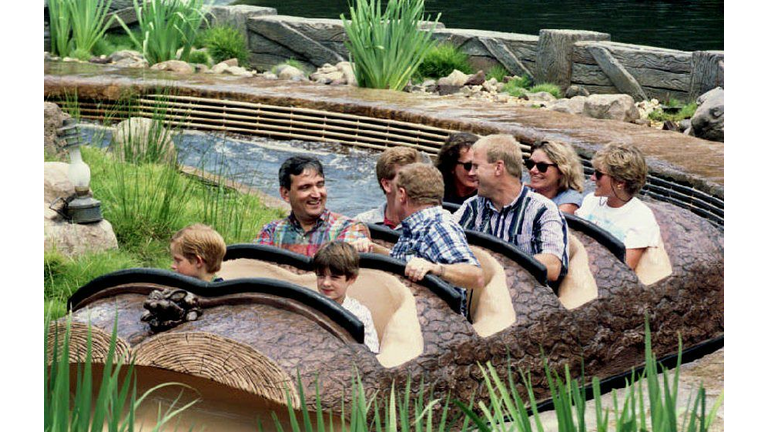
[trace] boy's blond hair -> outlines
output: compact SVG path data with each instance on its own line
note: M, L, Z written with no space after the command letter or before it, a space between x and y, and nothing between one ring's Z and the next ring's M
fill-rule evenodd
M313 267L316 274L324 274L326 269L329 269L332 275L344 276L348 278L357 276L359 272L359 255L356 249L348 243L340 241L334 241L325 244L319 248L313 258Z
M171 248L172 252L176 251L190 261L194 261L197 255L205 262L207 273L213 273L220 270L222 261L226 252L226 243L220 234L212 228L203 224L198 223L187 226L175 233L171 239Z

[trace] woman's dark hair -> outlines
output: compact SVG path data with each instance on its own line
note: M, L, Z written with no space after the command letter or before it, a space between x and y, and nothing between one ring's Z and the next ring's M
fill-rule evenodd
M453 192L454 184L453 176L452 172L455 167L463 149L469 149L480 137L471 133L461 132L450 135L445 142L438 153L435 165L441 173L443 177L445 190L446 195Z
M314 171L323 178L324 176L323 167L321 163L317 158L310 156L292 156L285 161L280 168L279 173L279 185L284 188L290 190L291 186L291 175L297 176L302 174L307 169Z

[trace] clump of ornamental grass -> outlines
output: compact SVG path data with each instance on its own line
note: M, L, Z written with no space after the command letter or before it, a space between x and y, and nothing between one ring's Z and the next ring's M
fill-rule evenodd
M72 57L86 60L90 57L96 43L101 40L112 22L113 18L107 19L111 0L48 0L50 24L51 47L53 54L63 57Z
M648 118L652 120L661 122L670 121L678 122L685 119L691 118L695 113L698 106L695 101L685 104L674 99L670 99L666 106L673 108L665 110L663 108L659 108L648 114Z
M421 77L438 78L450 75L454 70L458 70L466 74L471 74L475 72L469 61L469 56L456 46L450 43L444 43L434 47L428 51L424 58L423 62L419 65L417 75Z
M249 52L244 34L235 27L228 25L218 25L205 30L200 36L200 46L206 47L214 63L218 63L233 58L237 58L239 67L248 67L249 63Z
M211 66L213 64L213 60L211 56L206 51L202 50L195 50L191 52L189 58L189 62L192 63L203 64L207 66Z
M348 39L345 44L350 54L350 60L359 87L402 90L416 72L427 53L436 43L431 36L440 17L439 13L429 30L425 31L420 30L424 17L424 0L390 0L386 6L386 10L382 12L381 2L377 0L357 0L354 6L350 6L350 18L341 17ZM431 17L426 18L427 23Z
M51 318L45 318L44 359L44 431L49 432L86 432L90 431L129 432L147 429L136 423L136 411L149 395L161 388L172 386L189 387L179 383L165 383L154 387L137 397L135 371L132 363L125 364L125 359L118 358L116 352L117 328L116 319L104 364L99 387L95 385L97 377L93 367L91 331L89 326L86 338L84 362L76 366L76 375L72 376L70 370L71 330L71 315L66 322L66 329L63 334L59 330L59 326L51 326ZM197 402L196 400L179 407L180 394L165 412L159 411L156 425L150 431L160 432L168 422ZM124 371L126 376L121 380L120 375Z
M487 73L486 78L490 80L491 78L495 78L497 82L503 82L504 78L510 75L510 72L504 67L500 65L496 65L491 67Z
M562 94L559 87L557 85L549 83L543 83L534 86L530 88L529 92L532 93L545 92L549 93L556 98L561 98Z
M116 17L119 23L130 37L135 47L141 52L149 64L153 64L177 58L177 52L181 49L180 59L187 62L201 25L206 20L203 9L205 0L142 0L141 6L138 0L134 0L134 8L143 39L136 38L121 17Z

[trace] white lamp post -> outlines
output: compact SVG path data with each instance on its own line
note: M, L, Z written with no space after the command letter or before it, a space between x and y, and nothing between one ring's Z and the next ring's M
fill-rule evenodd
M73 222L81 224L98 222L103 219L100 208L100 201L93 198L89 187L90 179L90 168L83 162L80 150L80 134L76 119L69 118L64 120L63 126L58 130L59 134L66 143L64 147L69 152L70 164L68 171L68 177L75 187L75 194L74 198L68 201L64 210L65 213Z

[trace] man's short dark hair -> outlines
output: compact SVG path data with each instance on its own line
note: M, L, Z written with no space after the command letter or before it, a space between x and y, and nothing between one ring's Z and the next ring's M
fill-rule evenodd
M320 161L316 158L312 156L292 156L285 161L280 168L279 173L279 186L290 190L291 186L291 175L298 176L308 169L315 172L322 177L324 177L323 167Z

